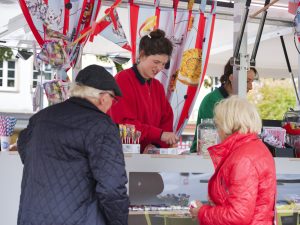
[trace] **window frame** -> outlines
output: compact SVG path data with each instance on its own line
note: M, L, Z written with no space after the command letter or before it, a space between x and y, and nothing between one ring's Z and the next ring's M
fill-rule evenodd
M50 65L43 65L43 69L40 71L36 70L33 64L32 80L31 83L31 89L33 93L35 89L38 84L41 80L40 81L39 76L43 75L42 82L43 84L45 81L49 81L53 79L52 76L53 78L53 71ZM34 78L35 73L40 73L37 76L37 78ZM44 75L50 75L50 79L46 79L46 76ZM34 87L34 82L36 82L36 84Z
M0 91L9 91L14 92L18 91L18 85L17 68L17 61L12 59L8 60L3 60L2 63L2 67L0 67L0 69L2 72L2 78L1 76L2 82L2 86L0 86ZM9 87L8 85L8 81L9 81L12 80L14 81L14 85L13 87ZM9 77L8 75L9 71L14 71L14 74L13 78ZM8 66L9 62L14 62L14 68L9 68Z

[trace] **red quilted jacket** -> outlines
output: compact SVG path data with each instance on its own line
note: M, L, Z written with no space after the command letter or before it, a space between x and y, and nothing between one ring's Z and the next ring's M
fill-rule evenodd
M215 167L215 172L209 182L208 191L212 205L203 205L199 211L198 218L201 225L272 225L274 218L274 208L276 192L276 176L274 159L267 148L255 134L244 134L234 133L220 144L210 147L209 151Z

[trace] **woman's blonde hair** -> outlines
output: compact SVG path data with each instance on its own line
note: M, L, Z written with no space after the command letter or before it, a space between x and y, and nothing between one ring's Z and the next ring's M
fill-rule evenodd
M215 106L214 113L214 120L218 129L221 129L227 136L237 132L244 134L249 133L261 133L262 122L257 110L256 107L249 102L245 98L241 98L235 95L221 101Z
M69 92L70 92L70 96L73 97L88 98L86 97L94 98L98 98L101 91L101 90L96 89L92 87L87 86L75 83L72 83Z

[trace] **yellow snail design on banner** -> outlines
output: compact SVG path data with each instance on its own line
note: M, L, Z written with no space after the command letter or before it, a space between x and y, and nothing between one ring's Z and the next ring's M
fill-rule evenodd
M201 73L202 59L202 51L201 49L197 49L193 48L195 49L190 49L186 51L184 51L178 77L178 80L187 85L196 86L198 85Z
M143 36L149 34L152 30L153 32L155 25L156 27L156 22L157 18L156 16L152 16L148 18L144 21L139 30L139 34L140 38L143 37Z

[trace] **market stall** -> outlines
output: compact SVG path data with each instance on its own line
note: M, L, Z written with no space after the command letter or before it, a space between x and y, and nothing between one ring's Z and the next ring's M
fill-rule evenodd
M191 200L198 199L206 202L207 190L207 183L214 170L210 159L205 159L197 155L153 155L125 154L127 175L129 179L128 190L131 201L129 221L130 224L180 224L196 224L189 216L187 207ZM181 134L188 118L206 71L209 71L208 56L213 55L219 52L223 53L233 49L231 43L229 47L225 45L212 49L210 45L212 41L213 27L216 12L211 4L211 9L205 18L205 6L195 14L190 7L187 11L178 11L176 15L172 10L159 8L161 14L157 14L157 6L150 9L146 7L138 7L147 17L140 21L140 29L131 27L135 32L143 30L146 26L142 22L154 16L156 23L148 23L154 28L158 22L167 29L167 24L162 23L168 18L175 22L181 16L186 19L179 22L186 21L183 29L170 35L178 46L182 45L182 49L177 48L187 54L180 55L179 63L173 63L171 70L166 72L168 78L164 80L161 75L161 81L166 83L165 89L171 103L181 97L180 101L173 104L174 109L178 109L174 130ZM119 23L116 9L118 2L106 9L105 18L94 26L85 21L75 32L76 36L64 26L71 21L64 22L50 21L59 24L64 23L61 33L54 32L44 24L38 24L43 28L44 34L35 33L41 48L39 57L45 62L47 60L55 65L59 64L59 70L75 65L81 53L82 49L90 34L92 38L103 30L108 29L107 37L117 30L115 43L124 37L124 31ZM1 182L0 191L1 198L0 206L1 220L5 225L16 224L20 191L20 185L22 174L22 166L18 154L14 152L0 152L0 178ZM284 211L286 220L290 219L299 224L299 209L297 203L299 195L300 160L295 158L275 158L278 184L278 212ZM179 94L175 99L170 86L172 75L189 77L190 73L185 73L189 68L186 58L191 59L194 63L201 62L190 74L197 74L197 79L191 82L186 83L179 79L175 82L181 89ZM274 37L284 34L291 35L291 30L289 26L280 29L275 25L270 25L269 36ZM94 21L97 8L93 14L93 8L81 12L82 20L88 10ZM27 12L26 19L30 18L29 13L35 16L33 11L28 12L24 0L23 5L23 11ZM123 41L120 47L126 50L130 50L128 43ZM196 28L193 34L189 22L194 20ZM43 35L49 35L52 39L50 43L43 40ZM185 38L183 43L182 35L186 31L191 32ZM138 37L131 38L131 44L138 42ZM208 20L207 27L198 25ZM216 56L215 60L223 63L225 62ZM286 225L284 219L280 218L281 224ZM71 40L67 40L66 35L73 36ZM133 60L135 57L135 48L132 52ZM46 53L47 49L51 49L51 54ZM184 45L192 42L191 46ZM66 63L68 57L72 59ZM186 65L179 66L181 62ZM54 52L59 57L53 56ZM164 18L161 22L158 18ZM266 36L265 40L271 39ZM133 11L134 6L130 5ZM39 14L39 19L43 16ZM198 39L193 39L195 35ZM104 20L108 23L103 24ZM85 37L80 39L81 35Z

